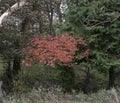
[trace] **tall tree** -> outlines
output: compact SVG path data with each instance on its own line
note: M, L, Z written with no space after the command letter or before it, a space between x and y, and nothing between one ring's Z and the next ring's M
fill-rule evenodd
M61 1L51 0L52 1L46 0L11 0L2 0L0 3L1 16L0 17L0 53L4 59L7 63L6 72L7 78L10 82L7 81L8 84L12 81L13 77L18 74L21 69L20 63L23 56L22 53L21 48L23 48L25 43L28 39L29 37L37 35L46 34L54 34L53 25L53 19L55 12L57 15L57 11L56 8L60 8L57 5L58 2L60 4Z
M14 79L21 69L20 65L21 63L22 54L21 49L23 46L25 42L27 36L22 34L24 34L24 32L22 28L21 30L19 29L24 25L22 25L24 21L23 21L19 18L16 16L15 16L14 12L18 11L19 9L20 11L20 7L22 7L25 3L25 1L20 1L22 2L16 3L3 13L0 17L0 26L1 24L0 31L0 53L5 61L7 62L7 66L6 68L5 75L6 77L4 83L5 81L5 84L9 87L6 89L10 89L11 88L12 80ZM14 17L13 15L14 13ZM21 27L20 26L21 24Z
M67 25L65 30L66 30L81 34L81 35L85 36L89 44L91 51L89 59L90 64L100 68L99 69L102 71L108 70L109 74L109 83L108 88L111 88L115 86L115 72L117 72L116 69L120 64L120 40L120 10L119 5L120 7L119 0L98 0L100 1L92 0L67 0L68 8L66 12L66 25Z

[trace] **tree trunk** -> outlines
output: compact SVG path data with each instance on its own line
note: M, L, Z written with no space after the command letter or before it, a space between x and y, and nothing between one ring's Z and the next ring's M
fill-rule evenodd
M43 28L43 24L42 20L43 22L42 17L39 17L40 21L39 19L39 33L42 34L43 33L43 29L42 26Z
M63 91L64 93L68 92L72 92L72 88L73 90L75 86L75 75L74 71L72 67L62 66L61 67L61 74L60 74L62 86L63 87Z
M52 4L51 2L50 9L51 7L51 13L50 11L51 15L50 13L49 16L50 14L49 19L50 25L49 23L50 34L53 35L53 11Z
M59 19L59 23L62 24L62 18L61 7L60 9L61 3L63 1L60 1L57 5L57 12Z
M114 87L115 85L115 68L112 66L109 70L109 80L108 89L110 89Z
M12 80L13 75L12 74L11 63L10 59L7 63L7 66L6 71L4 75L3 83L3 87L4 91L9 92L11 88Z
M90 71L89 67L86 74L86 78L84 82L83 88L83 92L86 94L90 93L91 92L91 88L90 77Z
M9 59L8 64L6 71L6 75L9 82L11 82L12 78L11 65L11 61Z
M20 66L21 62L20 57L19 56L15 56L14 58L13 65L13 74L14 76L18 74L21 69L21 64Z
M11 68L11 61L10 60L8 61L6 71L4 76L5 76L4 80L3 81L3 88L5 92L6 90L6 94L7 93L11 92L12 86L13 81L14 79L21 69L20 62L20 58L17 56L15 56L13 62L13 68Z

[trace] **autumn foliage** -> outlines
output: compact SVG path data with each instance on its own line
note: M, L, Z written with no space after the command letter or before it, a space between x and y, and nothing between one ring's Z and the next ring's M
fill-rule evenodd
M23 50L23 51L25 54L25 58L22 63L29 67L31 67L33 62L36 61L36 62L51 66L54 66L56 62L57 63L61 65L71 65L73 64L75 59L78 58L88 57L89 53L89 49L87 47L86 49L87 45L85 41L82 37L73 38L70 34L66 34L58 37L50 36L52 35L46 36L42 36L34 37L31 39L30 40L26 47Z

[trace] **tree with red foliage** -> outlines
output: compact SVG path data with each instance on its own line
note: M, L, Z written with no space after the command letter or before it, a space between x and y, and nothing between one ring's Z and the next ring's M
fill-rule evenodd
M76 61L76 59L79 60L81 59L89 56L89 50L87 45L85 41L82 37L73 38L70 34L66 34L58 37L50 36L50 35L46 37L47 36L40 36L31 38L30 42L29 42L23 50L23 51L25 54L25 59L23 61L23 65L24 63L27 67L31 67L34 63L34 61L38 61L36 62L47 65L54 67L55 66L56 68L61 70L60 77L60 82L62 85L64 93L65 92L71 92L71 91L75 86L75 74L73 69L72 66Z
M37 61L39 63L46 64L44 65L54 66L57 62L59 65L70 66L73 64L75 59L79 59L84 57L88 57L89 53L89 49L85 47L87 47L87 45L85 41L82 37L73 38L70 34L66 34L59 37L55 37L50 35L46 37L46 36L33 37L27 45L23 50L25 54L25 58L22 63L31 68L33 61Z

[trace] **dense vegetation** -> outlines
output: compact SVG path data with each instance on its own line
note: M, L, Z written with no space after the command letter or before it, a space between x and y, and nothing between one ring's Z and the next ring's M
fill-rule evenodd
M119 0L0 0L0 65L0 79L3 83L2 87L5 92L9 94L8 96L11 96L11 94L18 93L24 95L31 93L33 89L37 89L41 87L45 90L41 96L44 95L47 97L48 89L52 89L51 87L55 88L59 87L57 93L60 88L60 95L56 94L54 95L58 96L63 96L65 92L70 94L75 98L69 97L74 100L78 99L81 103L85 102L75 96L84 96L81 98L86 98L86 94L93 93L89 99L94 97L94 92L96 92L102 89L106 89L119 88L120 84L120 19L120 5ZM94 103L106 103L106 100L102 101L98 100L101 102L94 101ZM20 97L22 102L28 98ZM99 99L102 94L97 93ZM40 95L39 93L34 96L39 100L36 95ZM103 95L108 91L104 91ZM107 98L109 99L113 102L111 98ZM90 100L85 103L89 102Z

